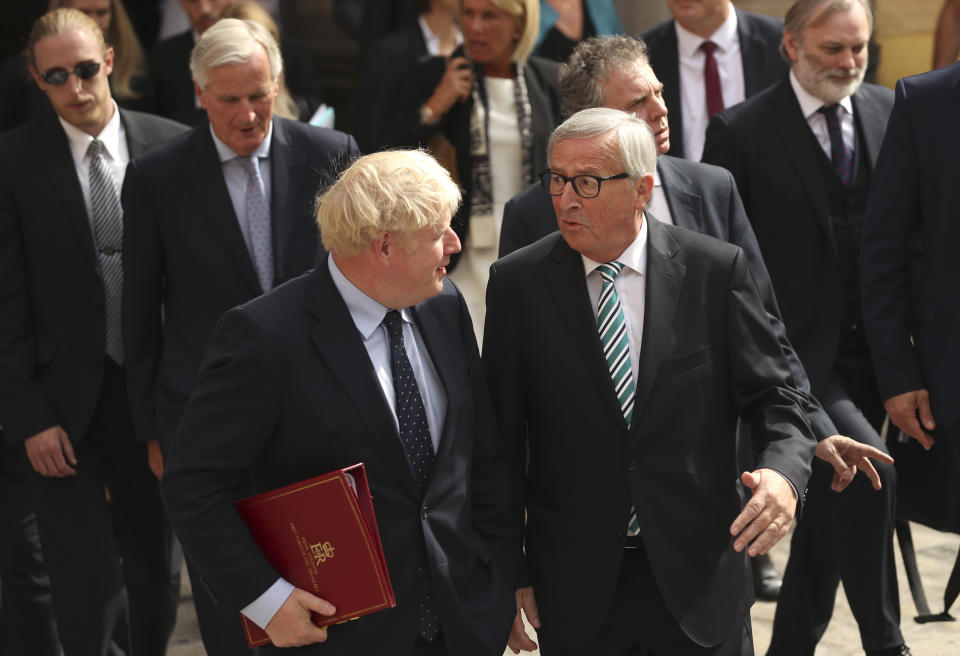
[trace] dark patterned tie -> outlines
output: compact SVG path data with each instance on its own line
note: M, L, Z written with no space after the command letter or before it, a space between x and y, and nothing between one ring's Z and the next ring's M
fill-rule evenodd
M826 118L831 147L832 162L837 173L844 185L849 185L852 177L853 150L844 142L841 121L841 113L844 109L838 104L821 107L818 111Z
M121 306L123 276L121 252L123 234L122 211L117 190L117 185L109 164L104 156L106 146L98 139L94 139L90 144L87 152L90 158L89 178L94 235L100 272L105 294L105 351L118 364L123 364L123 354Z
M404 323L398 310L389 310L383 321L390 337L390 355L395 397L395 405L400 437L409 463L422 492L431 473L434 457L434 451L423 401L405 348L402 328ZM439 630L435 592L429 573L425 573L423 596L421 600L418 618L418 634L428 642L435 639Z
M722 95L722 88L716 59L714 55L717 45L710 41L705 41L700 45L700 49L705 53L704 74L708 118L712 118L714 114L724 109L724 103Z

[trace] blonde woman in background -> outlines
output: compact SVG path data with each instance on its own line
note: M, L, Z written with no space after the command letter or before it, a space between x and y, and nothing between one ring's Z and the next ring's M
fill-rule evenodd
M479 339L482 335L486 285L490 263L496 260L504 203L537 180L538 173L546 168L546 143L560 116L557 63L531 55L539 30L539 0L460 0L460 24L464 44L448 59L430 58L415 71L401 107L388 126L387 143L403 146L426 146L431 137L441 132L455 149L456 178L464 191L464 201L452 223L464 247L460 258L447 267L467 301Z

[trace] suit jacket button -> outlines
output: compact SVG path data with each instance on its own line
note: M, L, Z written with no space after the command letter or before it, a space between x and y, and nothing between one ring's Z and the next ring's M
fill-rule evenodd
M638 466L637 460L633 458L629 458L626 462L627 470L630 471L636 471Z
M418 577L424 577L428 572L427 568L423 566L421 566L417 568L416 573Z
M424 507L421 514L422 518L422 519L426 520L429 516L430 512L429 508L425 507Z
M616 533L616 541L621 544L625 542L625 532L621 531Z

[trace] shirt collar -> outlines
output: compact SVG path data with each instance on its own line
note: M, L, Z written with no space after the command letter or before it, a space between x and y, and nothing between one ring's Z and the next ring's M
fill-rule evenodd
M352 283L340 270L332 254L328 256L328 267L334 284L344 301L353 321L364 340L369 339L382 323L389 309L367 295ZM411 323L411 317L409 308L400 309L401 318L406 322Z
M217 136L214 132L212 125L209 125L210 132L221 163L236 159L241 157L221 140ZM260 158L269 158L270 148L272 137L272 129L273 121L271 121L267 134L261 143L251 155Z
M440 55L440 46L439 39L432 31L424 17L421 14L418 18L418 22L423 35L428 54L435 56ZM463 40L462 33L457 29L455 35L457 47L463 44Z
M103 143L107 154L111 160L117 160L120 151L121 125L118 108L115 101L111 100L113 107L113 115L106 125L96 137ZM74 160L79 163L86 155L90 145L95 138L87 133L72 125L58 115L58 119L66 134Z
M806 120L810 119L812 115L816 114L819 109L828 104L806 91L801 85L792 68L791 69L789 75L790 82L800 106L802 114ZM853 115L853 107L850 95L838 102L848 114Z
M662 183L659 174L658 168L655 167L654 170L653 174L654 182L654 187L658 187L662 186Z
M645 213L640 230L634 240L615 260L623 264L625 268L629 268L642 275L646 275L648 223L648 218ZM581 255L584 267L585 275L589 275L599 266L605 263L595 261L585 255Z
M739 37L737 31L738 22L735 8L731 5L728 17L714 33L707 39L695 34L684 28L676 21L674 21L678 42L678 49L681 56L687 58L693 57L706 39L715 43L719 52L727 52L737 44Z

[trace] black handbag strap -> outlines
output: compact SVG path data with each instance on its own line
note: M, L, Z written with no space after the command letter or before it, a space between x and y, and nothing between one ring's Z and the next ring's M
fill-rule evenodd
M901 518L895 518L895 526L897 538L903 560L909 587L917 610L919 614L914 618L917 623L923 624L931 622L956 621L954 617L949 614L949 610L960 592L960 551L955 560L944 594L944 609L942 613L934 614L930 611L917 564L911 529L909 521Z

